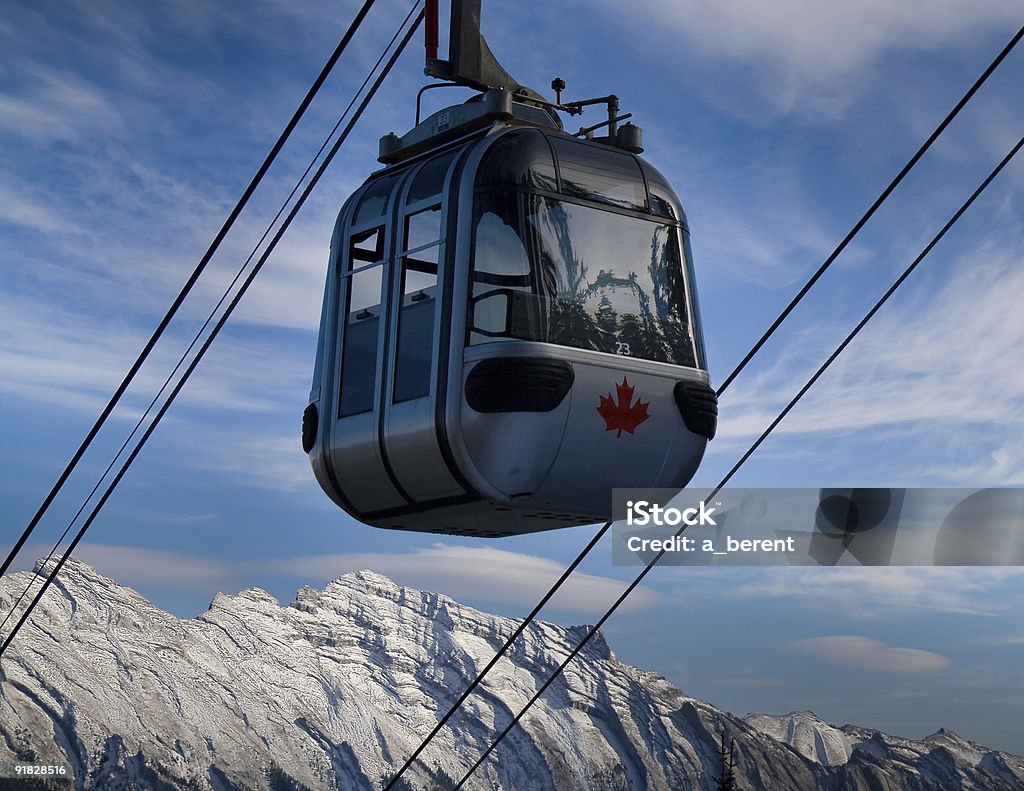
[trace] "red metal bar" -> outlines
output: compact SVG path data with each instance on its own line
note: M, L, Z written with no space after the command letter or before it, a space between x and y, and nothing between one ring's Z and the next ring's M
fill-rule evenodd
M436 60L438 56L439 39L438 26L439 9L438 8L438 0L426 0L425 9L425 43L426 57L427 61Z

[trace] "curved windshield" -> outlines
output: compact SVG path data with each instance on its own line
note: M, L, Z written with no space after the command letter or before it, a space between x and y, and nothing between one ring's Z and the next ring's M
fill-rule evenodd
M694 341L690 333L683 273L683 253L678 226L526 193L495 193L477 195L469 336L470 345L505 339L534 340L692 367L696 364Z

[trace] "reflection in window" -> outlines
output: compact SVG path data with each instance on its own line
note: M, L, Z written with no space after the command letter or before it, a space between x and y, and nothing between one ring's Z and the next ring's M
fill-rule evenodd
M595 159L592 147L571 140L553 139L553 143L558 159L563 193L617 206L637 210L646 210L647 201L643 178L637 160L628 153L611 150L602 150L599 158Z
M441 214L440 205L411 215L406 218L405 245L404 250L414 250L430 243L437 243L441 237Z
M408 252L402 257L401 284L402 297L399 311L393 399L396 403L429 395L433 353L434 329L437 300L437 279L441 240L441 218L440 205L408 216L405 225L405 247Z
M514 185L556 192L558 188L554 161L550 147L543 133L539 129L515 128L499 137L488 149L477 170L476 183L479 187L494 186L504 190Z
M489 339L509 339L511 335L508 318L514 310L510 301L516 299L511 293L526 295L532 294L532 281L530 260L523 242L515 228L507 223L504 217L515 217L516 195L494 195L490 197L494 210L483 211L476 225L475 248L477 252L471 292L474 319L471 343L484 342Z
M695 351L688 325L679 230L673 226L537 196L521 194L517 196L478 195L477 233L474 251L470 343L481 343L497 338L521 338L689 366L695 365ZM523 257L529 264L529 273L523 274Z
M382 265L368 267L347 276L348 290L342 353L341 382L339 418L372 410L377 364L378 334L380 325L381 303Z
M367 189L361 198L353 220L354 226L384 215L391 192L398 180L398 173L374 181Z
M357 269L365 263L374 263L382 260L383 254L383 228L377 227L352 236L350 247L350 254L349 269Z
M443 189L445 176L456 152L446 154L436 157L424 164L415 177L411 186L407 199L408 204L440 194Z
M429 396L433 351L434 325L437 290L437 267L436 262L437 246L424 251L433 254L435 261L432 265L420 255L417 259L408 256L403 259L402 284L402 298L399 320L394 389L394 403Z

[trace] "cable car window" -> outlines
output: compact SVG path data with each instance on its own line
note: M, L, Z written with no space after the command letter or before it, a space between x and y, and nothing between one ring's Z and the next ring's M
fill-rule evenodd
M343 340L339 408L339 418L372 410L377 363L378 335L380 323L381 307L382 264L365 268L346 276L348 280L347 306Z
M545 136L537 129L516 129L501 136L489 148L477 171L476 184L481 187L492 186L506 187L513 186L526 186L553 192L557 191L557 181L553 157Z
M523 242L515 229L509 226L497 211L485 211L478 220L476 230L476 248L485 252L480 255L480 262L476 272L479 276L486 273L504 277L528 277L531 271L530 260ZM499 196L494 196L494 202L502 202ZM510 207L506 206L505 211L514 210L514 206Z
M405 239L405 250L414 250L425 245L438 242L441 238L441 207L438 205L411 215L406 218Z
M356 210L352 225L357 225L384 215L386 210L389 198L398 178L398 173L375 181L371 184L363 195Z
M507 320L509 309L510 291L532 294L531 266L529 257L517 227L509 225L506 218L517 216L515 208L517 194L496 194L488 196L494 210L484 210L477 221L475 238L476 260L472 283L473 316L470 344L485 342L490 339L509 338Z
M437 246L421 252L430 254L434 261L408 255L403 259L402 280L402 301L400 309L393 399L397 403L429 395L437 292Z
M695 329L694 334L694 341L696 349L696 357L698 366L704 370L708 370L705 343L702 330L703 326L699 305L699 301L695 286L696 280L693 264L693 259L689 234L684 228L682 232L683 243L684 264L690 286L690 299L692 318L692 323Z
M455 151L436 157L425 164L416 175L410 188L406 203L413 203L439 194L443 191L445 177L455 155Z
M357 262L366 262L373 263L383 260L383 228L378 227L352 236L350 244L350 256L349 269L358 268L361 264Z
M677 221L686 222L685 217L678 208L679 202L675 192L665 179L661 173L647 163L641 160L641 167L647 182L651 213Z
M526 339L689 366L695 365L695 347L689 330L679 229L674 226L538 196L522 195L517 202L506 196L482 194L478 198L469 335L471 345L499 338ZM531 275L512 277L495 274L501 254L490 213L516 235L530 263Z
M647 207L646 191L640 168L635 158L628 154L610 149L597 152L590 146L566 140L554 139L552 143L557 154L561 181L561 191L565 194L581 197L624 208L646 211Z
M434 207L406 216L404 237L406 253L402 258L401 283L401 303L399 309L393 399L396 403L429 395L434 335L434 320L437 303L437 278L441 239L441 206Z

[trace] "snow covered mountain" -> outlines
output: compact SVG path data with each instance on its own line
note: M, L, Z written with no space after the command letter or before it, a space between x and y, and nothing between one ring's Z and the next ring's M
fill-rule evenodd
M402 587L373 572L348 573L320 590L304 587L287 607L259 589L217 596L208 611L194 619L178 619L73 559L0 663L0 774L15 761L68 765L79 789L380 789L514 628L516 622L465 607L443 596ZM944 731L917 742L853 727L833 728L809 713L739 719L684 694L658 675L619 663L603 639L595 639L465 787L475 789L601 789L713 789L720 770L717 748L722 731L736 740L737 787L745 791L984 789L1024 789L1024 759L977 746ZM407 788L450 788L581 636L584 628L534 624L407 776ZM15 574L0 580L0 612L6 614L29 575Z

